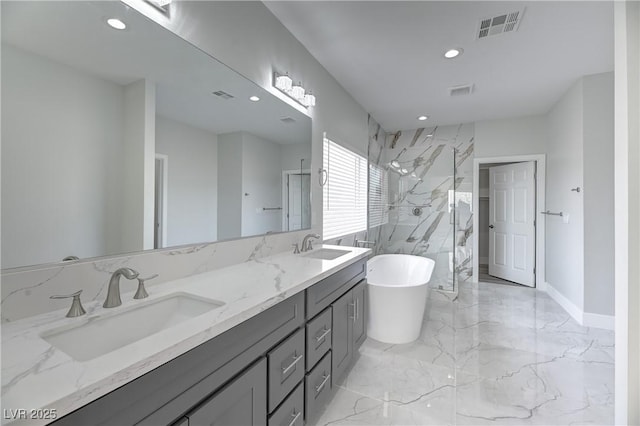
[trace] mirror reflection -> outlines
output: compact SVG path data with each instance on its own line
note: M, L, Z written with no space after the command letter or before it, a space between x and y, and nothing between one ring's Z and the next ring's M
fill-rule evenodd
M308 228L310 224L311 119L188 43L119 2L1 2L2 141L2 269L59 261L70 256L84 258ZM120 30L109 25L115 17L125 28Z

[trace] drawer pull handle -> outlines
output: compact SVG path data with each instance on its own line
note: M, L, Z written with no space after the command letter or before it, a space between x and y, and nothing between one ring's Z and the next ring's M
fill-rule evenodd
M319 393L326 384L330 378L331 375L329 374L325 374L327 375L323 375L323 380L321 384L315 387L316 393Z
M356 302L352 302L348 304L353 310L353 316L349 315L349 319L352 319L354 323L356 320Z
M296 357L294 354L292 363L289 366L282 368L282 373L283 375L287 373L290 370L295 367L295 365L303 358L303 354Z
M329 329L324 328L322 333L321 335L316 337L316 342L319 342L323 340L331 331L330 327Z
M290 423L289 426L293 426L299 418L301 416L302 412L300 411L297 413L294 411L292 415L293 419Z
M356 298L355 301L355 320L358 320L359 316L359 309L358 298Z

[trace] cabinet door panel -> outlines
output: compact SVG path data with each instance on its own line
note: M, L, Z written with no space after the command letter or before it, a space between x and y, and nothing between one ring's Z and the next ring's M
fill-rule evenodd
M366 320L367 316L366 305L366 292L367 288L366 281L364 280L353 288L353 294L355 313L354 329L353 334L355 351L363 342L366 338Z
M332 340L332 384L337 384L349 365L353 354L353 330L354 312L353 293L350 291L344 295L332 304L332 321L333 325Z
M262 359L255 365L230 383L195 410L187 415L189 422L189 426L211 426L215 425L236 426L265 425L267 416L266 397L267 380L266 367L266 360Z

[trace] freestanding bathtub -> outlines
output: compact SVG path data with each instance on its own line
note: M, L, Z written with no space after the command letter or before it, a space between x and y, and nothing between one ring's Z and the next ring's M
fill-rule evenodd
M395 344L410 343L419 337L428 294L428 284L435 265L434 260L418 256L399 254L387 254L375 256L368 261L367 272L369 312L368 321L368 336L382 342Z

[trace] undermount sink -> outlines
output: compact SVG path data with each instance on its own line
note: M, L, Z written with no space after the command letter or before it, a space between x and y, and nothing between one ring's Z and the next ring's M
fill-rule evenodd
M333 260L346 254L352 253L348 250L331 249L325 248L320 249L312 251L302 256L313 258L325 260Z
M187 320L201 315L224 305L224 302L199 297L183 293L177 293L145 304L132 307L128 310L98 318L72 328L67 326L45 332L40 337L78 361L87 361L116 350L144 338L167 329Z

